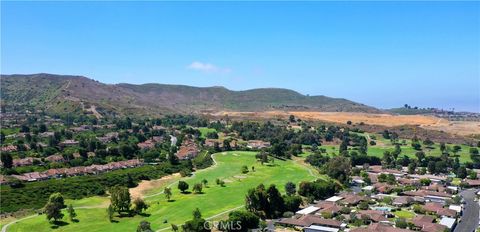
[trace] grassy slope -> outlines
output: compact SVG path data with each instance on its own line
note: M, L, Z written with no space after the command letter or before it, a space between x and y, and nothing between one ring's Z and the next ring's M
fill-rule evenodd
M392 145L390 140L385 139L380 135L376 134L376 138L377 145L372 146L368 145L367 155L382 158L385 151L394 151L394 146ZM411 145L411 140L406 140L406 145L402 145L401 148L402 152L399 156L400 159L404 155L406 155L410 158L416 158L415 154L417 151ZM459 145L463 149L456 154L458 157L461 163L471 162L469 151L470 147L463 145ZM433 149L427 148L422 144L423 152L428 156L434 156L439 157L441 154L440 147L441 146L437 143L432 146ZM327 154L332 156L339 153L338 152L339 145L324 145L320 147L326 149ZM373 135L368 133L358 134L366 137ZM453 144L447 144L447 146L453 148ZM452 151L449 155L453 156ZM401 138L400 141L404 141ZM353 149L350 146L349 149Z
M260 165L255 159L255 152L236 152L221 153L214 155L219 165L197 172L193 177L183 178L191 187L194 183L198 183L203 179L208 179L210 188L204 188L204 194L181 194L174 184L173 202L166 202L163 195L159 195L145 199L151 205L147 212L149 217L136 216L132 218L116 218L119 223L109 223L106 217L105 208L91 209L76 209L80 222L59 227L55 231L134 231L140 220L146 220L152 223L152 227L156 230L170 227L170 223L180 224L191 218L191 212L198 206L205 218L212 216L244 204L244 197L247 190L261 183L267 184L276 184L281 191L287 181L299 182L303 180L311 180L315 179L304 166L297 162L276 160L273 166ZM11 226L8 231L51 231L51 225L46 221L45 216L31 218ZM103 205L102 201L95 197L78 201L72 201L74 205L84 206L91 205ZM241 175L240 170L242 165L255 166L256 171L248 173L245 178L236 178ZM215 178L223 179L227 182L225 187L215 186ZM165 219L169 223L164 223Z

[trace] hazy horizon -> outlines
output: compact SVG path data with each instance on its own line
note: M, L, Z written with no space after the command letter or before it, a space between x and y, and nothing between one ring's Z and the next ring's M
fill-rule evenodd
M459 111L480 112L480 2L305 2L301 4L290 2L52 2L2 2L1 4L1 73L50 73L64 75L82 75L108 84L121 83L141 84L146 83L177 84L202 87L222 86L232 90L242 90L258 88L287 88L306 95L322 95L350 100L384 109L400 107L405 104L421 107L431 107Z

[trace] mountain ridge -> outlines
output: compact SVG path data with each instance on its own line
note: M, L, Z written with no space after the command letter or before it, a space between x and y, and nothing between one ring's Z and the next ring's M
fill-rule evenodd
M384 112L376 108L342 98L333 98L322 95L312 96L305 95L293 90L281 88L261 88L236 91L228 89L222 86L202 87L197 87L185 85L173 85L156 83L134 84L125 83L107 84L82 76L74 75L62 75L43 73L36 74L21 74L1 75L1 91L2 105L24 104L47 109L52 112L58 113L84 110L92 104L104 113L149 115L156 114L187 113L196 113L222 111L228 110L237 111L297 110L335 112L356 112L375 113Z

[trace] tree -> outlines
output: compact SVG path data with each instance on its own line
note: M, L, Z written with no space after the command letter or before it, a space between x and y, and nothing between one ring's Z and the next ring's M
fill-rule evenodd
M423 142L423 144L427 146L431 146L434 145L434 142L428 138L426 138Z
M290 115L289 117L289 121L292 122L292 123L296 121L295 118L295 116L294 115Z
M428 170L429 173L434 174L436 169L435 168L435 161L429 161L427 166Z
M179 181L178 185L178 189L183 193L185 193L185 192L189 187L188 183L187 183L184 181Z
M395 225L397 227L403 229L407 228L408 225L406 221L404 220L406 219L399 218L397 220L396 218Z
M394 166L395 162L395 159L390 152L391 151L385 151L383 154L382 162L383 166L389 167L390 166Z
M134 210L136 214L140 214L145 210L149 207L148 206L143 199L139 198L136 198L133 203L134 207Z
M207 179L203 179L202 181L202 185L203 183L204 187L208 187L207 184L208 184L208 180Z
M446 149L446 146L444 142L441 142L440 145L440 149L442 153L444 153Z
M479 155L479 151L478 148L473 147L472 146L469 150L470 155L472 156Z
M268 197L268 201L270 205L268 215L273 218L275 218L280 217L283 213L285 209L284 200L280 193L276 187L276 186L272 184L267 190Z
M259 222L260 221L259 217L252 213L247 211L234 211L229 213L229 219L223 224L228 225L232 228L226 228L227 231L236 231L245 232L258 228Z
M193 219L189 221L185 222L185 223L182 227L184 232L206 232L211 230L206 226L206 222L207 223L205 219L203 219L201 214L198 208L196 208L193 212Z
M171 224L172 231L177 232L179 229L177 225L175 224Z
M420 163L421 162L425 159L425 153L423 151L419 151L415 153L415 155Z
M242 165L241 172L241 173L245 174L249 172L249 170L247 166L245 164L243 167Z
M69 216L70 221L74 222L72 221L74 221L76 216L77 216L75 211L72 205L73 204L70 204L67 209L67 212Z
M351 163L349 158L341 156L336 156L328 161L325 165L325 170L326 174L332 178L336 179L343 183L347 183L350 174L351 168Z
M408 167L408 173L411 174L415 174L416 167L416 163L413 162L409 164Z
M131 199L129 191L127 187L120 186L116 186L110 189L111 200L111 204L114 210L120 214L123 212L128 212L130 211Z
M129 172L127 175L127 186L128 188L132 188L136 186L136 184L133 179L131 175L130 174Z
M3 167L8 169L13 167L13 159L10 153L3 152L1 153L0 154L0 159L3 165Z
M471 170L469 173L468 178L471 179L477 179L477 173L475 171Z
M107 214L110 222L114 221L113 220L114 209L112 205L110 204L106 211L107 211Z
M427 186L431 184L431 180L427 178L422 178L421 180L420 178L420 182L423 186Z
M202 189L203 185L200 183L196 183L195 185L194 183L193 189L192 187L193 192L198 194L202 193Z
M287 182L285 186L285 190L287 195L294 195L296 192L296 186L295 184L291 182Z
M152 231L151 226L149 222L145 221L141 221L138 226L136 232L153 232L153 229Z
M53 218L55 222L59 219L63 218L64 215L61 213L61 209L65 208L66 206L65 207L63 196L59 193L55 193L51 194L48 201L44 207L44 211L49 221Z
M301 203L302 203L302 199L300 196L290 195L286 195L284 196L283 196L285 207L285 211L290 212L294 212L298 211L299 208Z
M359 209L363 210L367 210L369 206L367 201L362 201L358 206Z
M265 185L261 184L255 188L249 189L245 198L246 206L247 210L253 213L262 218L275 218L281 216L285 211L284 199L274 185L270 185L268 189L265 189Z
M171 196L172 198L172 193L171 188L167 187L165 187L164 192L166 198L168 202L169 200L170 202Z
M457 170L456 174L458 178L459 178L463 179L467 177L467 170L465 166L460 166Z

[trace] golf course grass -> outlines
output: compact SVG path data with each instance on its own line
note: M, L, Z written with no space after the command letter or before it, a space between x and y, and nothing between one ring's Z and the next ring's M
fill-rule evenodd
M66 213L62 224L53 231L135 231L140 221L145 220L151 223L153 230L170 230L171 223L179 225L191 219L193 210L198 207L204 218L223 216L230 210L237 208L242 209L246 192L261 183L266 185L275 184L279 190L283 192L285 183L291 181L298 184L301 180L315 180L319 175L298 161L290 161L275 160L273 164L263 165L256 161L255 156L256 152L233 151L214 154L214 158L217 164L209 168L195 172L193 176L181 178L190 185L190 190L195 183L199 183L204 179L208 180L208 187L203 189L203 194L197 194L192 193L182 194L178 189L175 181L172 186L173 194L171 202L167 202L163 194L159 194L144 198L150 206L146 212L147 216L139 216L123 218L114 217L114 223L108 222L105 202L109 202L107 198L101 197L86 198L81 200L66 200L76 207L83 207L76 210L78 222L72 222L68 221ZM10 226L7 231L23 231L27 232L34 231L52 231L53 224L49 223L44 215L40 215L16 223ZM243 165L249 166L250 172L246 174L240 173ZM215 182L217 178L225 181L225 187L218 186ZM251 166L255 166L255 171L251 171ZM163 187L157 190L162 192Z

